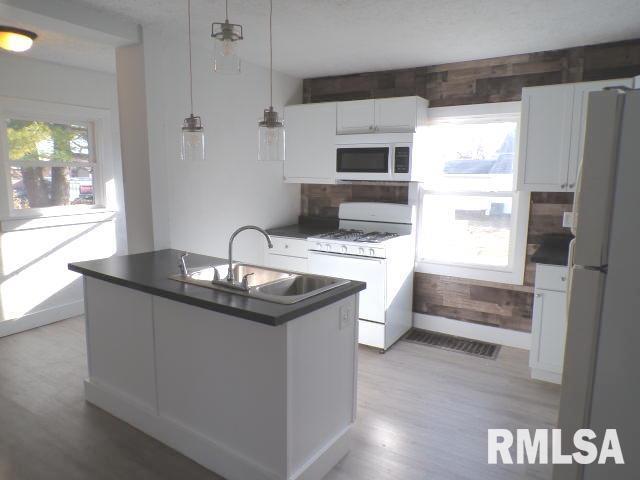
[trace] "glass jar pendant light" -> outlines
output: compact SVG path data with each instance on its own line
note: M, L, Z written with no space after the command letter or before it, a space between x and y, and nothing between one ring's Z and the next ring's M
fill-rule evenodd
M182 146L181 153L183 161L204 161L205 157L204 130L200 117L193 114L193 82L191 32L191 0L187 0L188 4L188 35L189 57L190 102L191 112L190 116L184 119L182 130Z
M243 29L242 25L230 23L228 19L228 0L225 0L225 10L226 14L224 23L216 22L212 23L212 31L211 36L216 40L214 45L214 71L218 73L229 74L239 74L241 71L241 61L238 55L238 41L243 39Z
M270 0L269 29L270 71L270 104L269 108L264 110L264 116L263 120L259 122L259 144L258 157L260 161L284 161L285 155L285 129L284 124L279 118L278 114L273 107L273 51L272 30L273 0Z

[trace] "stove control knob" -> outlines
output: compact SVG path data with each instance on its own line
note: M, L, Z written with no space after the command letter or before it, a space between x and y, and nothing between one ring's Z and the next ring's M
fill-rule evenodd
M369 256L375 256L375 250L372 248L370 248L369 251Z
M321 243L317 243L316 246L316 247L318 250L322 250L323 248L322 244Z
M360 255L364 256L365 252L364 248L359 248L358 253Z
M348 250L347 246L342 246L341 248L341 252L343 253L347 253Z
M331 244L326 244L325 246L325 250L327 251L331 251L332 248Z

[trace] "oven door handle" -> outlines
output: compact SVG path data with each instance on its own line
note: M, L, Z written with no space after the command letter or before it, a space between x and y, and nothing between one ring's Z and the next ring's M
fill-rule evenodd
M313 250L309 250L309 254L345 258L357 259L361 259L371 261L376 261L378 264L385 260L384 258L372 257L363 256L346 254L341 254L328 252L324 252Z

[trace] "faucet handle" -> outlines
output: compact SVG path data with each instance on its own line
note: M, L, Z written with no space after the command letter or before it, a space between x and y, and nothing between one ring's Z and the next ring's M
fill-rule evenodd
M248 277L254 275L254 272L250 273L249 273L243 276L242 281L242 288L246 290L250 289L249 288L248 281Z
M220 280L220 276L219 272L215 266L211 267L214 269L213 282L219 282Z

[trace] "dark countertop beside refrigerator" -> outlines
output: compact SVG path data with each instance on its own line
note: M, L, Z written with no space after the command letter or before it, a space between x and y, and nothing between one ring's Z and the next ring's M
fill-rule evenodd
M535 263L563 266L568 266L569 245L574 236L570 234L548 234L543 236L541 243L532 256L531 261Z
M305 217L301 216L298 223L290 225L266 229L270 235L290 238L305 239L317 235L330 232L338 229L338 219L314 217Z
M279 325L358 293L366 288L366 282L353 281L296 303L287 305L275 303L234 293L183 283L169 278L170 275L178 273L178 263L182 251L168 249L162 250L69 264L69 270L107 282L194 306L273 326ZM227 259L191 254L188 259L191 269L225 264Z

